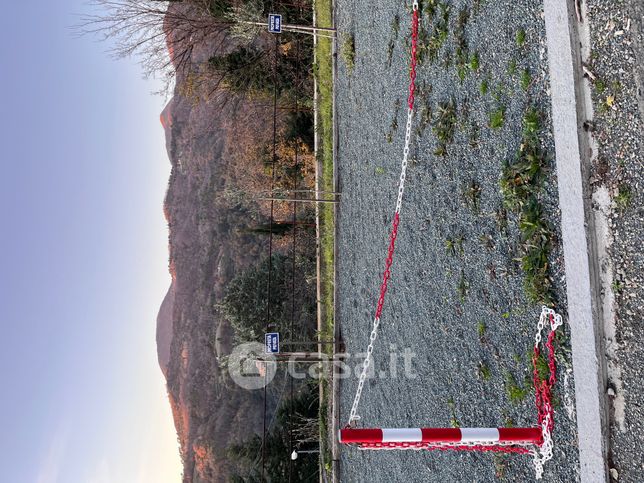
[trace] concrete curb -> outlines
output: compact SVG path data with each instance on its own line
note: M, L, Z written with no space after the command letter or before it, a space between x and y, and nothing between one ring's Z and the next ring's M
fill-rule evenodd
M605 398L606 374L598 287L599 282L596 252L593 235L594 231L590 205L590 191L588 185L588 153L587 138L580 127L586 117L582 93L579 45L573 0L544 0L544 7L552 100L552 110L565 267L575 386L576 411L579 443L580 475L582 483L607 482L608 420L607 406Z

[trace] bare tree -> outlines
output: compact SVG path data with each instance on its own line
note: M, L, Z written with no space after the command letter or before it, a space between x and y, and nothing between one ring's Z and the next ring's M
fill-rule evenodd
M98 35L104 40L114 41L112 52L118 58L134 56L138 58L146 76L160 78L163 82L163 92L167 94L177 74L191 71L194 47L207 43L214 53L223 48L230 23L224 17L230 8L228 2L220 0L95 0L91 3L94 13L83 16L80 23L76 28L76 33Z

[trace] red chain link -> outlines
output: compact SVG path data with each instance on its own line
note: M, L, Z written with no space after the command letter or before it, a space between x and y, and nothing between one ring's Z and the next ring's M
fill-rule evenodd
M380 293L377 305L375 317L379 319L382 313L385 298L391 273L391 267L393 262L393 258L399 223L399 213L396 212L393 219L392 228L390 235L390 239L383 278L380 289ZM416 64L419 21L419 13L417 9L413 10L412 24L412 41L410 71L410 79L408 103L409 109L413 109L415 97Z
M390 239L384 274L380 290L380 294L377 305L376 314L376 318L380 318L383 308L385 296L388 288L388 283L391 273L391 269L395 247L395 243L397 236L399 221L399 215L397 212L394 217L394 218L390 235Z
M403 449L426 450L451 451L480 451L491 452L510 453L527 454L531 452L530 448L520 446L488 445L435 445L424 443L394 442L396 443L363 443L356 445L364 449Z
M408 105L409 109L413 109L414 102L416 74L417 52L417 47L419 23L419 13L418 9L413 10L412 25L412 41L411 54L410 77L410 81L408 101Z
M554 411L552 405L552 389L556 383L556 367L554 351L554 343L555 331L550 331L545 345L548 350L548 364L550 375L547 380L542 380L539 374L537 363L540 353L539 347L535 346L532 359L533 369L533 380L535 391L535 402L538 414L538 422L540 427L548 415L549 417L548 430L551 432L554 426ZM552 328L554 316L550 313L549 320Z

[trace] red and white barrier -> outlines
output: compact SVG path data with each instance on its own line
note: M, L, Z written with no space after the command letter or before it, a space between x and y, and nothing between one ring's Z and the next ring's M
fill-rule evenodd
M367 447L380 446L416 446L421 447L427 445L466 445L470 444L485 445L539 445L543 442L542 428L532 428L381 428L347 428L339 430L339 443L354 444Z

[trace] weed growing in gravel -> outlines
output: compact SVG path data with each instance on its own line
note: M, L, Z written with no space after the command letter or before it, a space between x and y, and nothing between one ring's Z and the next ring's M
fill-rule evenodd
M497 86L493 94L493 98L498 102L501 102L502 97L505 91L505 84L501 81Z
M491 370L485 363L481 361L479 364L478 373L480 378L484 381L489 381L491 378Z
M526 388L519 385L514 377L511 373L507 372L506 375L505 387L506 393L510 401L514 404L518 404L522 402L527 396L530 390Z
M499 129L504 125L505 117L505 109L502 105L490 113L489 118L489 124L490 128L495 129Z
M430 104L424 104L421 111L420 118L418 126L416 130L418 136L421 136L427 126L431 122L432 116L432 110Z
M524 29L518 29L516 33L515 38L517 46L521 47L524 46L526 39L526 33Z
M427 16L427 25L429 25L429 31L422 28L419 30L418 53L417 51L419 65L427 58L431 64L438 58L438 54L448 37L449 33L449 22L450 8L447 3L436 0L429 0L421 7ZM436 17L438 18L432 28L432 20Z
M607 87L605 82L603 80L599 79L595 82L595 88L598 94L600 94L600 95L604 93Z
M480 129L478 124L474 121L473 121L470 126L469 137L469 143L470 147L474 148L478 147L479 143Z
M480 90L481 95L485 96L488 93L489 89L489 83L488 79L483 79L480 84L479 90Z
M355 39L353 34L346 34L343 39L341 49L341 55L344 61L346 66L349 73L353 72L355 65Z
M390 67L392 62L394 47L395 49L395 43L398 37L400 30L400 17L396 14L392 20L391 29L391 36L387 48L387 66Z
M461 273L461 274L457 288L457 291L461 302L464 302L469 291L469 284L465 278L464 273Z
M493 237L489 234L484 234L480 235L479 239L484 247L489 250L492 250L494 247L494 241Z
M528 89L531 83L531 76L529 71L527 68L522 71L520 82L522 90L527 92Z
M507 232L508 223L507 210L504 208L498 208L493 214L499 232L505 235Z
M551 282L548 276L548 258L550 251L551 230L543 217L541 204L533 197L525 206L520 216L521 248L522 253L521 266L525 275L524 286L529 299L534 302L550 303L550 296Z
M485 336L487 328L485 322L481 321L478 322L477 328L478 338L482 340Z
M545 163L545 157L540 148L539 134L540 130L539 114L535 109L529 109L523 117L522 142L515 163L507 163L503 171L500 184L505 206L519 212L519 230L521 235L520 256L521 267L524 272L524 286L527 296L532 302L549 303L551 299L551 282L548 276L551 230L544 218L541 205L538 199L538 194L541 190Z
M383 167L379 166L377 166L374 171L376 175L383 175L385 173L385 169Z
M493 458L495 470L495 474L496 478L500 480L505 478L507 467L507 455L500 453L494 453Z
M456 43L456 62L458 78L462 81L464 80L470 65L469 51L465 35L465 29L469 18L470 12L468 8L464 7L459 13L454 34Z
M480 209L480 205L481 187L476 181L472 181L469 187L464 191L464 196L467 202L475 213L479 213Z
M478 52L474 52L470 57L469 68L473 71L478 71L480 67L480 60Z
M459 428L460 424L457 418L456 419L455 408L455 404L454 400L451 396L447 402L451 415L450 418L450 425L454 428Z
M511 59L508 64L508 72L509 76L513 77L516 73L517 69L517 63L515 59Z
M446 239L445 243L445 247L446 251L449 255L455 256L457 253L461 255L464 253L463 244L465 238L461 235L453 239L451 238Z
M456 107L456 102L452 99L448 101L439 103L434 122L433 131L438 140L438 145L434 153L436 156L443 156L447 154L447 147L453 140L455 128L457 122Z
M629 186L623 184L619 186L617 195L614 198L615 203L620 209L624 209L628 207L631 203L632 199L632 192Z

